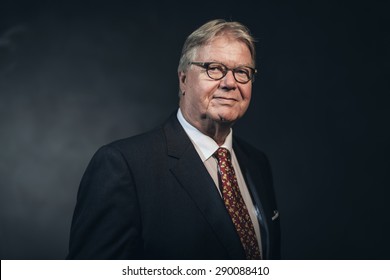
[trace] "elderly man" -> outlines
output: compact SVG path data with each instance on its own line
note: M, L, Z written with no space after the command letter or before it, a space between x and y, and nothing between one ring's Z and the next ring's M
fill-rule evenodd
M81 181L72 225L68 258L75 259L274 259L280 257L280 229L269 164L264 154L243 141L233 137L232 126L246 111L250 103L252 86L255 73L255 54L254 41L248 29L240 23L214 19L200 27L189 36L184 45L178 71L180 90L180 108L160 127L148 133L114 142L99 149L92 159Z

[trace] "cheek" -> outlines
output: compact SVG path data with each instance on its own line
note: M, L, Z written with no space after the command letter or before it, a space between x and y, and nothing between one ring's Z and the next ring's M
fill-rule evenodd
M198 85L194 87L192 92L193 96L197 101L206 105L207 104L212 100L213 93L217 90L218 86L218 85L213 83L207 82L209 83L199 83Z
M244 100L249 103L251 99L251 92L249 91L245 96Z
M249 86L241 87L240 90L241 97L242 103L242 105L247 106L248 106L251 99L251 89L252 89L251 85L247 85Z

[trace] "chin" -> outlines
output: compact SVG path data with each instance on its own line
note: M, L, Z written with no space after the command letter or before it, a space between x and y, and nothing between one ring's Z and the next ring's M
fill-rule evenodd
M219 122L229 123L233 123L235 122L242 117L246 110L243 109L246 109L240 106L220 106L212 109L215 109L209 111L213 117L213 119Z
M217 121L222 123L231 124L238 120L240 117L240 115L236 113L232 113L230 112L228 113L219 113L216 118Z

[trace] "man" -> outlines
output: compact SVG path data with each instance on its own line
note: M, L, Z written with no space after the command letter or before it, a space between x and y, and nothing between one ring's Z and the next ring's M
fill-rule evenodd
M231 126L246 112L250 102L252 86L255 73L255 54L254 41L246 27L239 23L213 19L189 35L184 45L178 69L180 92L180 108L162 126L151 132L112 143L99 149L91 161L81 182L72 225L68 258L75 259L274 259L280 256L280 239L279 222L268 161L262 153L243 141L233 138Z

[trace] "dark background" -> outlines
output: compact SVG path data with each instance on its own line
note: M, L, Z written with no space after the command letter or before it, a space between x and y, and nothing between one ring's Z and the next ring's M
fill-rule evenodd
M389 153L389 21L389 5L384 1L226 1L186 1L169 4L148 1L130 1L44 1L0 1L0 259L61 259L66 256L70 225L79 182L89 160L98 147L113 140L141 133L158 125L177 107L178 84L176 71L182 44L188 35L207 20L221 18L240 21L247 25L259 40L257 45L259 74L254 85L252 104L247 114L235 127L235 132L266 153L271 160L282 225L282 251L284 259L390 259Z

